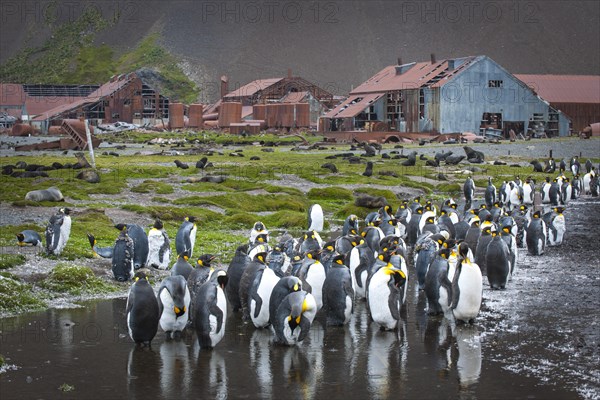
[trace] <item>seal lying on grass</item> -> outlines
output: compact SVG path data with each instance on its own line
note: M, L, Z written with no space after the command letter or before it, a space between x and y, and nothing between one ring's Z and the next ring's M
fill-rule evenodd
M28 192L25 197L25 200L34 201L64 201L64 197L59 189L55 187L51 187L47 189L37 190Z

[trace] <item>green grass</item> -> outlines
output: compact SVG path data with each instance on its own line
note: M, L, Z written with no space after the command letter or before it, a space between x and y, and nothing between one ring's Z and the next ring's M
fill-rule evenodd
M40 297L34 294L32 285L22 283L13 277L7 277L0 274L0 313L19 313L42 309L44 309L47 305Z
M25 255L17 254L0 254L0 270L10 269L14 267L25 263L26 259Z
M172 186L163 182L156 181L150 180L145 180L144 182L136 186L131 189L132 192L141 193L148 193L153 192L157 194L170 194L174 192L174 190Z
M119 288L106 282L95 276L93 272L89 267L81 266L76 266L59 263L54 268L48 277L44 280L40 282L40 286L53 292L66 293L72 295L110 293L118 290Z

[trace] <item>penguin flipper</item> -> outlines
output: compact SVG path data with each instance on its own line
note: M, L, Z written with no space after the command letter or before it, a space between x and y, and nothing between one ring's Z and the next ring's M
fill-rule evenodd
M299 335L298 336L298 340L299 342L303 340L308 334L310 330L311 324L311 323L308 318L304 317L303 317L300 322L299 326L298 326L301 330Z
M209 309L210 314L214 316L216 319L216 331L214 332L220 332L222 328L223 322L223 313L221 309L217 306L216 302L212 302Z
M451 306L453 298L452 293L453 287L447 276L442 279L441 283L441 287L445 288L448 294L447 303L448 306Z
M460 289L458 283L459 277L462 270L462 261L459 261L459 262L456 268L452 283L452 290L450 298L451 297L452 301L450 305L450 309L455 309L457 307L459 298L460 296Z
M400 299L397 291L393 283L389 283L390 290L390 294L388 298L388 305L391 315L396 321L400 320Z

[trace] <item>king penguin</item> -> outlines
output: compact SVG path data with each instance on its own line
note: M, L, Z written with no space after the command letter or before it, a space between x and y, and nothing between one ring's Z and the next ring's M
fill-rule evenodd
M134 274L134 266L133 262L134 250L134 241L128 236L126 227L121 231L113 246L112 259L112 271L115 279L121 282L126 281L132 278Z
M367 305L373 320L380 325L382 330L392 330L396 328L400 317L401 302L403 297L403 285L406 284L406 277L404 273L388 262L386 266L378 269L369 279L367 290Z
M129 334L132 340L137 344L146 344L150 345L157 332L160 318L158 301L145 273L140 271L135 274L134 281L129 291L126 307L126 315Z
M267 252L259 252L254 257L245 268L240 279L239 288L239 295L242 312L242 319L246 321L250 320L250 289L259 271L261 271L266 268L266 260Z
M148 234L148 256L146 264L148 267L152 267L163 270L168 269L171 255L170 240L167 233L164 229L163 222L157 218Z
M493 231L491 234L492 238L487 246L485 257L487 278L492 289L505 289L510 273L510 261L509 263L510 250L507 244L497 232Z
M160 318L160 326L166 333L168 338L173 338L186 328L189 317L189 308L191 300L191 296L187 286L186 280L181 276L167 276L162 282L158 290L158 298Z
M298 276L303 282L307 282L305 286L311 287L311 293L315 299L317 307L317 311L321 309L323 305L323 286L326 276L325 268L320 259L320 251L312 251L307 253L303 266L300 270Z
M475 185L473 180L471 177L467 177L463 185L463 192L465 199L465 210L469 209L471 206L474 197Z
M547 244L550 246L557 246L562 244L566 230L566 225L565 218L563 214L565 207L556 207L550 212L545 214L542 218L546 224L548 233L548 239Z
M354 291L352 287L352 278L348 267L344 263L344 255L338 255L333 258L331 267L325 279L322 290L323 296L323 309L325 312L327 320L327 325L334 326L341 326L348 323L353 313L353 309Z
M189 259L189 252L185 251L178 255L176 263L172 266L171 271L171 276L181 276L187 281L194 268L188 261Z
M286 345L291 346L295 345L304 340L308 333L316 315L317 311L316 303L314 297L309 293L303 290L292 292L286 296L278 307L273 320L273 330L275 334L275 342Z
M298 277L294 276L283 276L277 283L274 287L271 293L271 296L269 300L269 323L273 325L273 321L276 314L277 309L283 300L288 294L302 290L302 281Z
M533 216L526 229L526 241L529 254L534 255L541 255L545 252L547 233L547 229L546 225L541 217L541 211L535 211Z
M318 204L314 204L309 207L308 213L308 230L311 231L322 232L324 224L324 217L322 207Z
M260 268L257 272L249 289L249 294L248 298L249 304L250 317L253 323L256 328L266 328L269 324L269 313L270 309L269 307L270 299L273 289L280 279L271 268Z
M121 223L114 226L120 231L126 228L127 229L127 233L134 243L134 257L133 255L134 269L136 270L144 267L146 263L148 256L149 249L148 238L143 228L136 224L123 224Z
M496 202L497 198L497 193L496 188L492 182L492 178L490 176L488 179L488 184L485 191L485 203L488 208L491 208L494 203Z
M241 305L239 291L240 282L244 271L249 262L251 261L247 254L248 248L248 244L238 246L227 270L228 276L228 282L226 289L228 299L233 311L236 312L241 309Z
M479 313L481 307L483 288L481 271L478 265L473 262L469 257L469 246L464 242L459 244L458 251L458 262L452 285L452 302L451 307L454 316L457 321L467 322L472 323Z
M268 236L269 233L264 224L263 222L257 221L253 226L252 230L251 230L249 238L249 242L250 244L254 244L258 235L263 234L267 235L266 241L267 243L269 239Z
M192 216L186 217L180 226L176 235L176 250L177 254L180 254L187 250L188 252L188 256L192 258L196 237L197 227L196 222L196 218Z
M437 315L445 313L450 308L451 298L451 283L448 278L448 273L449 265L448 260L451 249L445 248L441 248L437 253L431 262L427 270L424 289L428 303L428 313L431 315Z
M24 246L31 243L32 246L42 248L42 239L40 235L36 231L30 230L24 230L17 234L16 235L17 240L19 246Z
M222 269L216 269L209 280L198 288L195 294L193 322L194 328L196 332L200 348L210 349L215 347L224 337L227 318L227 299L224 291L228 283L228 277L226 271Z
M51 217L45 231L46 243L46 250L49 255L54 255L59 256L65 247L69 238L71 229L71 225L70 208L61 208L56 214Z
M212 261L217 257L211 254L203 254L198 258L196 267L192 270L187 279L187 285L190 292L191 297L190 308L194 308L193 307L195 294L200 286L209 280L211 275L214 270L211 265ZM194 315L194 311L190 309L190 317Z

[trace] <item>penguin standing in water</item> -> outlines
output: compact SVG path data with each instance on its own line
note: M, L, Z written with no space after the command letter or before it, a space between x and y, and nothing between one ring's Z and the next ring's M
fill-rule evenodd
M157 332L160 318L158 301L145 273L140 271L135 274L134 278L134 282L129 291L126 307L126 315L129 334L132 340L137 344L145 344L150 345Z
M145 267L148 256L149 250L148 238L143 228L136 224L124 224L120 223L115 225L115 229L116 228L121 231L126 228L127 229L127 233L134 243L134 255L133 259L134 263L134 269L139 269Z
M249 289L248 302L249 300L250 317L253 323L256 328L263 328L269 325L269 309L270 300L273 289L280 279L271 268L261 268L256 273Z
M42 239L40 235L36 231L30 230L24 230L16 235L17 240L19 246L25 246L30 243L32 246L41 248L43 247L42 243Z
M373 320L380 325L382 330L392 330L396 328L400 317L401 302L403 297L403 287L406 283L406 275L400 270L396 268L388 261L387 265L376 270L369 280L367 290L367 305Z
M302 281L298 277L294 276L285 276L279 280L271 292L271 296L269 300L269 323L272 325L278 308L284 299L288 294L302 290Z
M452 297L451 288L451 283L448 278L449 263L448 261L450 250L446 247L438 251L428 268L425 279L425 286L424 288L428 303L428 313L431 315L437 315L445 313L450 307Z
M193 316L195 312L191 309L194 303L194 297L199 287L209 280L211 275L214 270L211 265L212 261L216 258L214 255L208 254L204 254L199 257L197 261L197 265L188 276L187 281L188 290L190 291L191 298L189 315Z
M307 253L303 265L299 271L298 276L302 281L306 283L305 287L311 287L311 293L315 299L317 307L317 311L321 309L323 305L323 285L326 277L325 266L321 263L320 258L321 251L317 250L318 251L311 251Z
M368 274L368 270L373 262L375 257L373 251L363 239L362 241L349 252L348 262L352 278L353 288L355 292L355 297L358 299L366 298L366 282Z
M189 257L192 257L196 238L197 227L196 222L196 218L192 216L185 218L178 230L176 237L176 250L177 254L180 254L187 250Z
M309 207L308 213L308 230L311 231L322 232L324 224L324 217L322 207L318 204L314 204Z
M427 237L423 237L416 243L414 253L414 263L416 271L419 290L423 290L425 287L425 282L427 270L431 262L445 239L441 234L435 234Z
M556 207L550 212L545 214L542 218L547 227L548 235L548 240L547 244L550 246L557 246L562 244L566 230L566 225L565 218L563 214L564 210L564 207Z
M235 252L234 256L227 269L228 277L228 283L226 286L227 297L233 311L236 312L241 308L239 289L240 283L244 270L251 260L250 259L247 254L248 249L248 245L246 244L238 247Z
M183 253L179 254L176 263L172 266L171 271L171 276L182 276L187 282L187 280L194 269L192 265L188 262L189 258L189 254L186 250Z
M273 330L275 334L275 342L290 346L295 345L303 340L307 335L313 322L317 312L316 302L313 296L305 291L301 290L289 294L283 299L276 312L273 321Z
M344 255L335 256L322 288L323 294L323 308L326 314L327 321L327 325L336 326L341 326L348 323L353 313L353 309L354 291L352 287L352 278L348 267L344 263Z
M491 289L505 289L510 273L510 265L509 261L510 251L506 243L496 231L491 232L492 239L487 246L486 256L485 254L487 276Z
M452 285L452 301L451 308L454 316L457 321L467 322L472 323L479 313L481 307L483 290L481 270L468 256L469 248L465 242L459 244L458 251L458 262Z
M46 250L49 255L54 255L59 256L65 247L69 238L71 229L71 225L70 208L61 208L56 214L51 217L45 231L46 245Z
M545 223L541 217L541 211L535 211L533 216L527 227L526 232L526 241L529 254L534 255L541 255L545 252L547 233L547 228Z
M134 274L134 265L133 261L134 251L134 241L128 236L126 227L125 226L114 243L112 254L112 271L115 279L120 282L126 281L132 278Z
M168 269L171 255L170 240L167 233L164 229L163 222L157 218L148 234L148 255L146 264L148 267L152 267L163 270Z
M191 296L187 286L186 280L181 276L169 276L164 279L161 284L158 291L158 298L160 318L160 326L166 333L168 338L173 338L181 333L186 326L189 318L189 308L191 300Z
M469 220L470 226L466 233L464 241L468 244L470 249L476 249L479 238L481 234L480 221L479 217L476 215Z
M245 267L239 282L239 295L241 308L243 313L242 318L246 322L251 319L250 314L251 301L250 292L253 283L259 272L266 268L266 260L267 252L261 252L256 254L250 263Z
M209 349L214 348L221 341L224 336L227 317L227 299L224 290L228 283L228 277L226 271L217 268L211 276L210 280L199 287L195 293L193 323L197 336L200 348L205 348Z
M283 250L282 244L277 244L268 254L267 259L268 263L268 267L274 271L276 275L280 278L290 274L291 261L287 254Z

